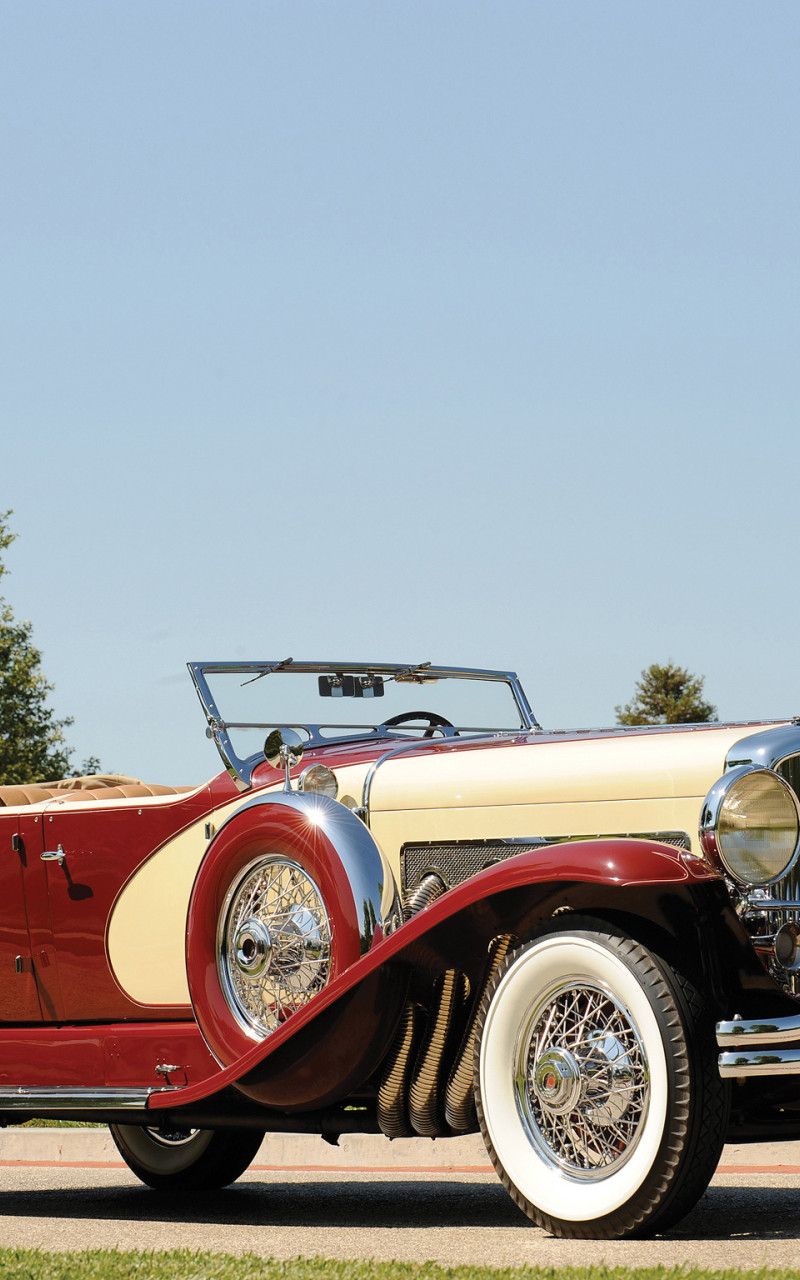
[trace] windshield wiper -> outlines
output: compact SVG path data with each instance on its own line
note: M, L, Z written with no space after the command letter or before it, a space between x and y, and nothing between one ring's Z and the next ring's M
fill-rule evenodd
M418 665L409 667L397 672L392 677L388 677L389 680L416 682L421 684L425 682L424 672L431 667L432 663L429 661Z
M289 657L281 662L270 664L252 678L241 683L240 687L243 687L260 679L269 674L285 669L293 662L293 658Z

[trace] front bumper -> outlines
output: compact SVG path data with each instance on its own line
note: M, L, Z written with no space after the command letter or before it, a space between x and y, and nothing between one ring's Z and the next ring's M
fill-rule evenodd
M743 1078L761 1076L800 1074L800 1015L769 1019L720 1021L716 1027L717 1044L723 1051L719 1056L719 1071L722 1078Z

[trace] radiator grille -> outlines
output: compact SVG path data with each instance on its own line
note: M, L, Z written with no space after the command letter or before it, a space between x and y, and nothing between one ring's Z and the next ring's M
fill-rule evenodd
M404 897L414 888L425 874L436 871L449 888L456 886L489 866L525 852L563 843L596 839L634 839L655 840L685 851L691 851L691 841L688 833L676 831L662 832L616 833L503 840L474 840L450 842L429 842L404 845L401 850L401 868L402 888Z
M771 932L777 931L781 925L790 921L800 921L800 859L780 881L768 886L764 893L759 895L771 904L776 904L775 909L768 911L769 928ZM792 788L796 796L800 796L800 757L790 757L779 764L777 771ZM761 908L754 894L750 901L752 907L757 913Z
M770 888L770 896L785 902L797 903L800 899L800 863L796 863L786 876ZM777 771L791 787L796 797L800 797L800 757L796 756L784 760L778 767ZM790 920L798 921L800 913L796 907L786 909L780 913L780 923Z

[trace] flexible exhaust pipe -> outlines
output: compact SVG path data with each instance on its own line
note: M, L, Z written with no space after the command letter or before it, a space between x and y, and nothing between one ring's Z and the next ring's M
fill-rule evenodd
M444 1114L448 1126L454 1133L461 1134L477 1131L478 1126L474 1097L474 1057L477 1022L486 991L513 942L513 935L506 934L495 937L489 945L486 972L474 999L470 1015L447 1083Z

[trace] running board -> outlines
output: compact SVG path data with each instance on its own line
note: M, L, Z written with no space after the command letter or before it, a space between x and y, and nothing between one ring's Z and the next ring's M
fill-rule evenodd
M116 1088L78 1089L72 1088L21 1087L14 1089L0 1089L0 1112L17 1110L31 1112L37 1115L68 1110L92 1111L125 1110L141 1110L146 1108L149 1098L155 1093L173 1092L170 1088L159 1087L136 1089Z

